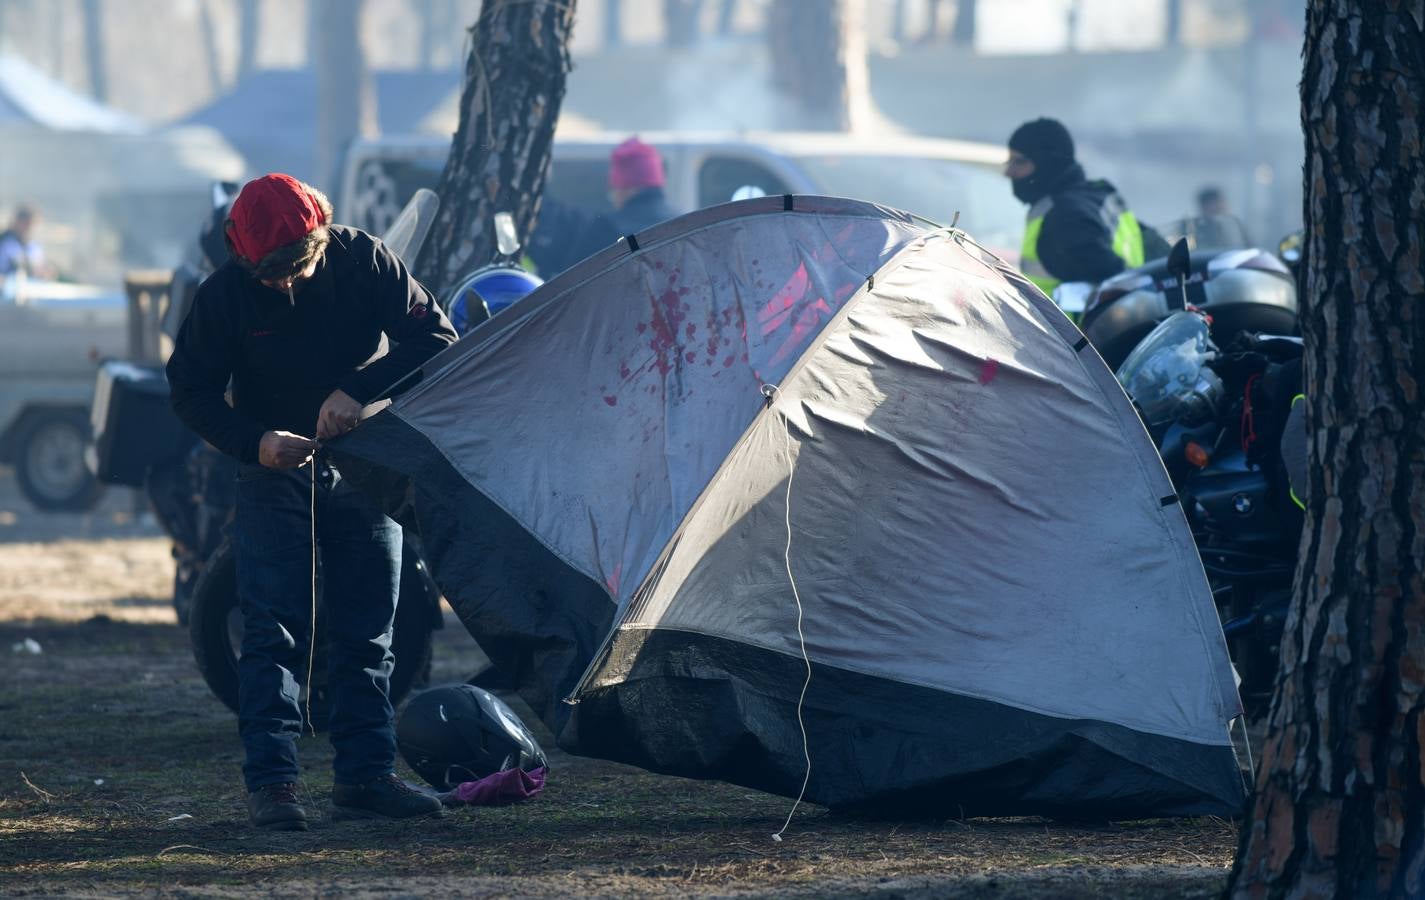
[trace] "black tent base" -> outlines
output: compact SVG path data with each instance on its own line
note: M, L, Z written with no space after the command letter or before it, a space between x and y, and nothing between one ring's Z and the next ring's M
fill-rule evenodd
M807 800L849 813L870 816L956 818L971 816L1039 815L1072 820L1115 820L1194 815L1239 816L1245 791L1231 745L1211 746L1144 733L1102 722L1056 718L991 702L816 664L802 711L812 760ZM803 659L716 637L668 629L622 630L617 634L601 679L585 688L559 741L570 752L617 760L666 774L718 779L791 797L798 795L806 769L796 704L807 672Z

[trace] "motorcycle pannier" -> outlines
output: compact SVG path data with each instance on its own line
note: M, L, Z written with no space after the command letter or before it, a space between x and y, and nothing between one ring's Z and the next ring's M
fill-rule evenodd
M148 468L180 456L192 446L194 438L172 412L169 402L169 388L162 367L107 360L99 368L91 417L94 439L90 464L97 478L104 483L141 487Z

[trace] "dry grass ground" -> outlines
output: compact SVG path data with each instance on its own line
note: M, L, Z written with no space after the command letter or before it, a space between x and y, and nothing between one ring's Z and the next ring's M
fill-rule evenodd
M1068 827L1037 819L979 819L930 822L860 822L803 806L781 844L769 840L790 808L787 800L724 784L663 777L608 763L553 754L549 789L534 802L502 809L470 809L418 824L333 824L325 811L330 752L324 738L306 739L302 747L313 829L305 834L268 834L247 827L238 775L240 752L233 716L208 694L165 599L172 565L153 528L109 508L86 527L80 517L34 517L0 487L0 649L9 665L0 692L0 894L93 896L164 895L248 898L262 896L594 896L1091 897L1211 897L1222 887L1234 847L1235 825L1216 819L1116 823L1097 828ZM475 666L478 651L454 619L438 638L435 680L459 680ZM10 650L27 637L41 644L38 656Z

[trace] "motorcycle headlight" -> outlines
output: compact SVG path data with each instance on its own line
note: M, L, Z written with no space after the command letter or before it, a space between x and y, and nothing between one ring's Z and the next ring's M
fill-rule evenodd
M1190 392L1183 395L1174 414L1174 418L1185 427L1192 428L1205 424L1216 419L1225 388L1219 376L1210 368L1203 366L1199 371L1197 379Z

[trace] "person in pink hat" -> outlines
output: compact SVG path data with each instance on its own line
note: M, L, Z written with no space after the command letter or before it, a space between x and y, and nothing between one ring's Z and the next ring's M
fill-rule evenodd
M611 153L608 180L609 199L614 209L611 219L620 236L637 233L677 215L668 202L664 193L665 173L663 162L657 149L633 136L617 146Z
M666 176L662 158L656 148L633 136L615 147L610 156L607 183L608 198L613 211L598 214L549 196L543 197L538 219L526 251L546 279L613 243L623 236L636 234L680 214L668 202L664 190Z

